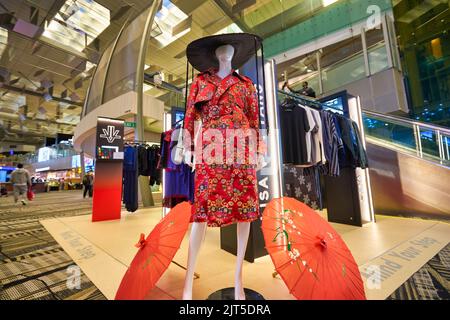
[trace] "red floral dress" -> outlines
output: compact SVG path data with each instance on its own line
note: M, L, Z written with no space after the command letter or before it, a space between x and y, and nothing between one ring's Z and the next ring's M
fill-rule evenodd
M223 146L223 162L208 163L210 157L205 154L201 160L195 162L195 198L192 210L191 222L207 222L208 226L221 227L237 222L249 222L258 218L259 212L256 172L256 154L260 152L259 133L259 112L256 91L251 80L234 72L223 79L217 76L215 70L209 70L198 75L194 80L190 89L184 123L184 128L188 130L194 141L194 125L195 121L201 121L201 136L203 140L201 145L204 151L208 149L209 143L218 137L207 139L207 130L212 129L223 136L218 143ZM256 134L256 144L245 143L245 154L241 154L240 160L236 161L237 152L231 157L227 151L227 146L233 150L242 150L237 147L238 139L228 139L227 129L240 129L245 132L249 129ZM216 156L216 152L212 150L211 155Z

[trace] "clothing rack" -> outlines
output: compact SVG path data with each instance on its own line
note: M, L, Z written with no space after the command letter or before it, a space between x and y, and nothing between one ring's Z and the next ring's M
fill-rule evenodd
M143 144L147 145L152 146L158 146L161 144L159 143L153 143L150 145L147 141L135 140L124 140L124 143L127 144Z
M312 107L319 110L324 110L325 106L320 102L316 100L299 95L291 93L286 92L278 89L278 93L286 96L295 100L300 103L309 107ZM337 111L342 112L342 110L328 106L325 108L333 109ZM338 113L333 113L337 116L346 118L348 118Z
M286 92L281 90L277 90L279 94L282 94L288 97L298 101L298 102L310 107L317 108L315 109L323 110L323 104L320 102L313 99L302 96L295 94Z

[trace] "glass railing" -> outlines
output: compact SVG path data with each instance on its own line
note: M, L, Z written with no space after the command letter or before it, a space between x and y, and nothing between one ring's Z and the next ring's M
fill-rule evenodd
M448 128L411 120L407 118L398 117L367 111L363 111L363 121L367 140L371 141L377 144L391 148L417 156L446 166L450 166L450 129Z
M61 147L57 147L48 147L52 149L52 152L48 152L48 156L45 160L54 160L67 157L71 157L80 154L75 150L68 146ZM8 161L13 162L18 162L26 164L30 164L39 162L38 152L34 153L30 153L22 155L18 155L12 156L7 158Z

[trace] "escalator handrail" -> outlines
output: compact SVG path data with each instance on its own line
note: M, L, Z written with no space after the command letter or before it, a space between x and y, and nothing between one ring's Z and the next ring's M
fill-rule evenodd
M389 115L375 112L371 111L363 110L362 113L366 115L373 116L377 118L386 119L411 125L412 126L416 125L421 128L426 128L443 133L446 135L450 135L450 129L446 127L441 126L423 122L417 121L402 117Z

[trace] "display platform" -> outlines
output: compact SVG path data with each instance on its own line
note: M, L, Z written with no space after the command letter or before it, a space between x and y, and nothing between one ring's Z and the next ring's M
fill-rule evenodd
M207 300L234 300L235 296L234 287L231 287L227 288L221 289L213 293L209 296ZM257 292L251 289L245 288L244 287L244 291L246 299L247 300L252 300L250 301L259 300L265 300L263 296Z
M450 224L440 222L381 216L377 216L377 223L367 224L362 228L332 223L333 227L339 232L352 252L360 268L366 287L367 299L384 299L388 296L450 241ZM115 293L126 270L137 251L134 245L138 240L141 232L148 234L161 218L161 208L139 209L133 214L123 212L121 220L91 223L91 215L42 220L42 224L108 299L114 299ZM205 300L217 290L233 286L234 278L235 256L220 249L220 228L209 228L202 248L199 255L196 272L200 274L200 278L194 281L193 299ZM270 257L257 258L254 263L244 262L244 285L261 294L266 300L277 299L293 299L280 277L272 277L273 267ZM181 299L184 282L185 270L172 263L167 271L159 281L156 288L148 294L147 299ZM184 266L187 259L189 233L187 233L174 260ZM374 265L379 267L381 274L381 285L375 285L367 280Z

